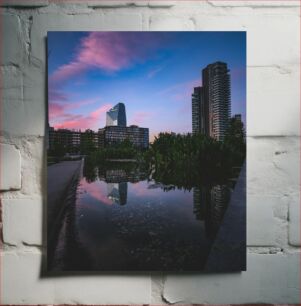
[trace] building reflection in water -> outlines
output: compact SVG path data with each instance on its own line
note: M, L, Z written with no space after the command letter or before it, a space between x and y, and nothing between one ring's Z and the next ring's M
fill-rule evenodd
M217 185L211 188L205 187L195 187L193 190L193 195L194 213L197 219L205 223L206 234L208 238L214 238L217 233L220 226L222 222L224 214L227 208L230 198L230 188L226 185Z
M107 196L112 202L117 204L124 205L127 203L127 188L128 190L127 182L121 182L119 183L108 183L107 186Z

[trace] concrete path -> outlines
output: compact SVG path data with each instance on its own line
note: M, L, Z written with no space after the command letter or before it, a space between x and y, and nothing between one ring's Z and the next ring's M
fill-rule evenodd
M81 165L82 161L81 160L77 161L66 161L55 164L48 167L48 173L47 182L48 186L47 207L47 222L48 234L63 205L64 199L68 192L70 186L74 180L79 178Z

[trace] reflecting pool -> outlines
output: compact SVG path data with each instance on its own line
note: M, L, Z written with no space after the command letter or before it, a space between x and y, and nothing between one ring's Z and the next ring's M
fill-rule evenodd
M106 271L145 271L152 270L179 271L183 270L188 271L203 270L206 266L207 260L227 209L233 186L228 179L216 184L203 185L199 184L189 189L171 184L164 184L151 178L147 172L130 165L112 163L108 166L85 169L77 187L76 202L69 205L64 217L51 262L52 270L87 271L97 270Z

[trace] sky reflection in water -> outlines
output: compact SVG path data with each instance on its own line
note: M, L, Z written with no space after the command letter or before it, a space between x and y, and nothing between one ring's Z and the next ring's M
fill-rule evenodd
M230 197L230 189L225 185L217 185L211 188L202 186L196 187L191 191L180 189L174 186L168 186L144 179L131 177L127 180L122 170L111 170L95 176L93 180L83 177L80 181L77 191L77 199L75 203L65 216L63 230L60 235L54 263L57 269L78 271L99 270L113 271L124 270L130 271L141 270L203 270L215 237L220 225Z

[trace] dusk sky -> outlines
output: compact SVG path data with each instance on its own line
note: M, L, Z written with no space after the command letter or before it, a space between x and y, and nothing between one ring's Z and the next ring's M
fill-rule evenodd
M227 63L230 70L231 80L231 111L232 115L240 113L245 123L246 113L246 32L48 32L49 118L49 124L56 128L81 129L82 131L89 128L96 131L105 126L105 115L110 108L119 102L123 102L126 107L127 125L133 124L150 128L150 141L161 131L171 131L179 133L186 133L192 131L191 114L191 94L194 86L201 86L201 72L207 65L216 61L222 61Z

